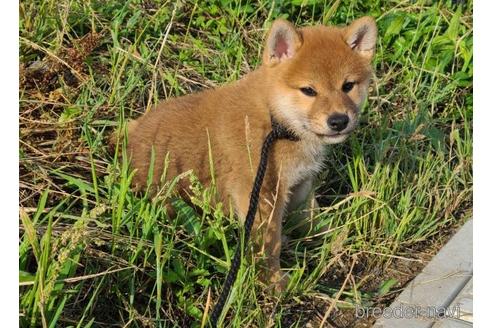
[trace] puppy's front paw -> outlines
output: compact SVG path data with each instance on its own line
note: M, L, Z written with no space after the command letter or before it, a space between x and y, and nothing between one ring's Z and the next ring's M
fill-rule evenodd
M286 291L290 280L290 275L287 273L279 271L275 271L270 278L271 290L273 294L278 295Z

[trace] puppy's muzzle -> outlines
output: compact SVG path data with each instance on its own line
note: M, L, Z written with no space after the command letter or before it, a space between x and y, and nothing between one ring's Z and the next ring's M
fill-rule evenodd
M337 113L335 113L328 117L327 122L328 127L332 130L335 131L340 132L344 130L348 125L349 121L349 116L345 114Z

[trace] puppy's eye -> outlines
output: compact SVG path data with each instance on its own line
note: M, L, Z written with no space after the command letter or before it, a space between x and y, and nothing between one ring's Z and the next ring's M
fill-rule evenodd
M300 91L304 94L308 96L313 97L317 95L317 93L313 88L309 87L304 87L300 88Z
M345 82L342 86L342 90L345 94L346 93L350 92L353 88L355 84L355 82Z

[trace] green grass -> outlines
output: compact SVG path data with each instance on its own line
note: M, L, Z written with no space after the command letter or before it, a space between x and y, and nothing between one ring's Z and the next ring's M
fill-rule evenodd
M109 135L129 118L137 116L160 100L231 82L258 66L263 36L272 20L282 16L302 26L318 23L343 24L366 14L376 18L380 34L375 61L375 77L358 131L343 145L330 146L326 171L320 176L318 190L322 206L320 218L331 229L324 236L293 235L283 253L283 264L293 277L288 291L278 298L264 294L253 265L243 266L228 303L225 324L229 327L264 326L303 327L309 321L319 323L325 315L328 323L344 327L353 327L341 319L357 305L385 305L406 280L391 266L396 262L410 267L421 261L422 254L433 253L451 231L471 216L472 188L472 1L462 3L423 1L295 1L289 2L208 0L191 2L94 0L90 1L53 0L28 0L20 2L20 245L19 247L21 326L68 327L127 326L200 327L208 305L216 300L242 229L233 217L224 216L222 206L210 207L215 188L205 188L196 181L193 186L193 204L203 209L199 214L188 204L173 198L179 210L177 219L169 220L161 201L132 193L130 168L107 148ZM170 198L172 183L158 199Z

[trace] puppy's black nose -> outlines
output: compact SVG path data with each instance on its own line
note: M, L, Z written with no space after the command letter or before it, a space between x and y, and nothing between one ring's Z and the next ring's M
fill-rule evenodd
M336 113L330 116L327 121L328 126L333 130L339 132L343 130L347 127L349 120L348 116L349 115Z

